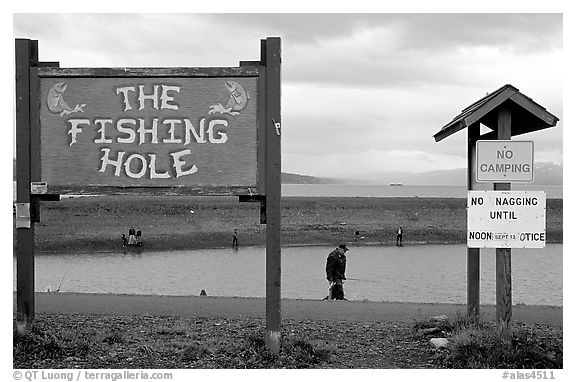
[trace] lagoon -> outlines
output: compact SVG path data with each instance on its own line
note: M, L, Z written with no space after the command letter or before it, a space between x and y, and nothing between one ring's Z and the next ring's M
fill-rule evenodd
M60 288L60 292L169 295L199 295L202 289L210 296L265 297L265 249L260 247L241 247L237 250L223 249L169 251L133 251L102 253L54 254L37 256L35 261L36 273L36 291L43 292L49 285L52 290ZM345 284L346 297L351 300L466 304L466 245L456 245L351 246L348 255L347 280ZM563 306L562 280L562 244L547 244L545 249L512 249L512 292L513 304ZM327 295L328 284L325 278L325 260L332 247L318 246L282 247L282 297L296 299L321 299ZM495 249L481 249L481 304L495 305Z
M293 197L407 197L426 197L449 198L467 198L467 188L464 186L432 186L410 185L397 186L383 185L334 184L282 184L282 196ZM537 185L518 183L513 183L510 189L521 191L545 191L547 199L563 199L563 186ZM492 190L492 183L477 184L478 190Z

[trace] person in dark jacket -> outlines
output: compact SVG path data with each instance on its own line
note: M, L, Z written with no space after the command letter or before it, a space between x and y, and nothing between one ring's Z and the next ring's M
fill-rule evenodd
M238 248L238 232L237 228L235 228L233 229L233 233L232 244L233 248Z
M396 244L398 246L402 246L402 239L403 231L401 226L399 226L397 231Z
M329 295L326 299L344 300L343 280L345 280L346 261L346 257L345 253L349 250L345 244L340 244L337 248L328 255L326 266L326 273L327 279L330 284Z
M130 245L135 245L136 243L136 235L135 237L136 232L134 228L132 226L129 230L128 243Z

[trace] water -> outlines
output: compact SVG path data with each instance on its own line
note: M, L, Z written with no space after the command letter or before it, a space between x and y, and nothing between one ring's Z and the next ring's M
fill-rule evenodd
M462 186L418 186L408 185L400 186L378 185L334 184L282 184L282 196L329 197L432 197L455 198L467 198L467 188ZM563 198L563 186L546 186L516 183L512 183L512 190L545 191L548 198ZM478 184L478 189L488 190L492 189L492 183L486 183L482 184ZM13 200L16 200L16 182L13 182ZM62 197L68 197L71 195L63 195Z
M460 186L416 186L362 185L340 184L282 184L282 196L305 196L328 197L431 197L454 198L467 198L467 188ZM563 186L543 186L518 183L514 183L511 190L545 191L547 198L563 198ZM492 190L492 183L478 184L478 189Z
M211 296L265 297L265 248L250 248L162 252L93 253L46 255L36 257L36 291L44 291L49 284L54 291L62 281L61 292L143 294L166 295L198 295L203 288ZM361 280L348 280L345 284L346 297L351 300L417 302L466 303L466 245L420 245L401 247L352 247L348 255L347 277ZM512 253L513 303L562 306L562 244L548 244L545 249L514 249ZM290 247L282 249L282 298L320 299L327 295L328 284L324 272L326 257L333 247ZM483 249L481 253L481 304L495 304L495 250Z

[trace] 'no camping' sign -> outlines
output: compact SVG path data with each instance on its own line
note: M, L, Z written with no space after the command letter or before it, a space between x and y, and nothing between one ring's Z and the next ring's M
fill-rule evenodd
M476 144L476 152L477 156L475 173L477 182L532 182L534 177L534 143L530 141L492 140L479 140Z

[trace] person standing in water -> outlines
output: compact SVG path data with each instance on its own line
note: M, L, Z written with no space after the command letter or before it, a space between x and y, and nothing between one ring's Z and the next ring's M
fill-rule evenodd
M233 237L232 244L233 248L238 248L238 232L236 228L234 228L233 231Z
M345 277L346 263L346 257L345 253L349 250L345 244L340 244L337 248L328 255L326 266L326 273L327 279L330 285L329 294L325 299L340 300L347 300L344 298L343 281L347 278Z

